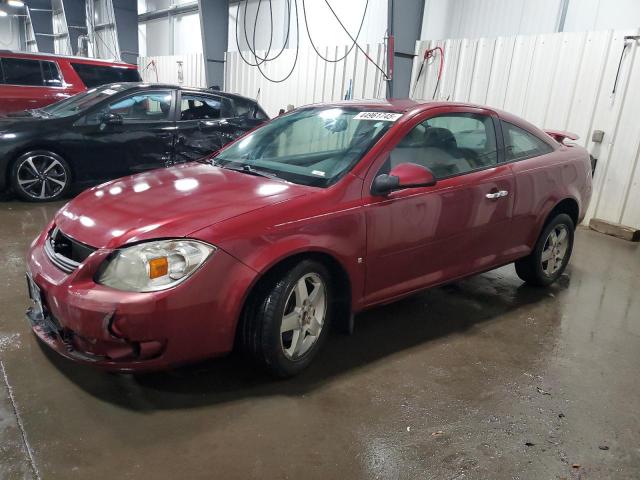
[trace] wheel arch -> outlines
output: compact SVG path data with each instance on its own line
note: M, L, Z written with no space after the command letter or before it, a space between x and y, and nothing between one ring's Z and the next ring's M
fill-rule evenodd
M556 204L550 211L547 215L543 224L542 229L544 229L549 222L556 216L559 214L564 213L570 216L574 223L574 228L578 226L578 221L580 217L580 209L577 200L571 197L567 197L556 203Z
M332 280L336 285L334 292L336 296L335 305L337 309L336 314L340 321L346 321L351 314L353 297L352 288L352 280L346 268L335 255L323 250L305 250L288 254L275 260L263 269L256 277L248 289L243 301L238 321L236 325L236 335L244 318L246 310L259 295L263 293L265 288L278 278L283 275L295 265L304 260L315 260L322 264L329 270Z

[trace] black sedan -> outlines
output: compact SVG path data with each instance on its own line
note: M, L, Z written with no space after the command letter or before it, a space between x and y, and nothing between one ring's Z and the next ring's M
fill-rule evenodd
M48 201L57 199L71 191L130 174L198 159L220 148L243 133L265 122L268 118L264 111L254 100L223 92L158 84L125 83L105 85L43 108L0 117L0 191L11 190L21 198L30 201Z

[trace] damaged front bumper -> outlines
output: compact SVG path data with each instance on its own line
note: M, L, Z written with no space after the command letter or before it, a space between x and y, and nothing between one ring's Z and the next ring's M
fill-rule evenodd
M28 255L28 276L29 293L35 305L27 311L27 317L36 336L45 344L66 358L109 370L131 372L160 370L225 354L232 350L235 337L235 330L246 292L256 273L231 256L220 250L186 281L175 287L163 291L139 293L118 290L96 283L93 278L110 251L99 248L72 272L65 272L54 265L44 252L43 243L46 237L42 234L32 245Z

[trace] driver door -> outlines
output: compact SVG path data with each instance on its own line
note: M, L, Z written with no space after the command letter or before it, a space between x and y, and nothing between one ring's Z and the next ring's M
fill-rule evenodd
M81 167L92 169L97 178L108 179L172 165L174 156L175 124L173 118L175 91L162 89L150 91L141 91L119 98L97 111L89 113L77 127L81 130L85 144L89 150L86 161L92 163ZM119 119L119 123L105 123L105 114L110 114L114 118Z
M491 111L448 108L429 112L416 119L413 127L370 171L365 183L365 211L367 223L367 264L365 303L370 304L382 301L433 285L443 283L470 273L486 270L501 263L506 254L506 244L502 239L512 216L514 180L509 165L498 163L498 140L496 134L496 121ZM409 162L430 168L438 183L434 186L397 190L385 196L375 196L370 193L371 184L377 175L390 172L395 166ZM486 196L499 191L508 191L506 195L494 199Z

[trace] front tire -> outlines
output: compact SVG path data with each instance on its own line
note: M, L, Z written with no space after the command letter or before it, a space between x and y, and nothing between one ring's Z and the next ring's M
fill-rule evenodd
M31 202L45 202L57 200L67 194L71 186L71 171L67 162L56 153L44 150L36 150L20 155L13 164L11 171L11 180L12 190L23 200Z
M515 262L516 273L523 280L532 285L543 287L549 286L561 276L569 261L573 248L575 225L570 216L566 214L559 214L546 225L530 255Z
M239 338L243 351L251 356L253 360L275 376L282 378L294 376L307 368L317 354L327 337L332 316L332 305L333 295L329 271L320 263L310 260L303 260L288 271L267 281L247 307L244 314Z

